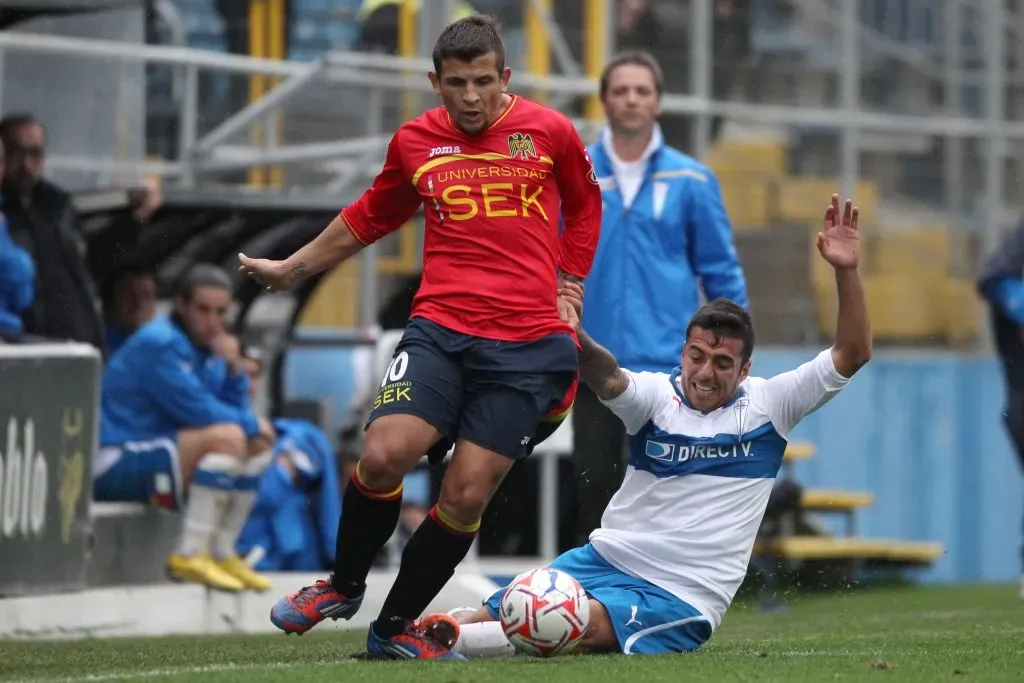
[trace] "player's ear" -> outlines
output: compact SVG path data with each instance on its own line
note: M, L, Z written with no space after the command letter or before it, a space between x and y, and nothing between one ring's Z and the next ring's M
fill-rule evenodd
M440 80L439 76L436 72L432 71L428 71L428 78L430 81L433 91L437 95L441 95Z
M510 67L506 66L503 70L501 74L501 80L502 92L506 92L510 82L512 71Z
M751 361L747 359L743 364L740 371L739 382L743 382L749 375L751 367Z

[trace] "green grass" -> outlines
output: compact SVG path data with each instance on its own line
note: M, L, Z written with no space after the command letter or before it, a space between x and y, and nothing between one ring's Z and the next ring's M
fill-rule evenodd
M522 657L447 663L353 661L348 655L361 651L366 633L323 626L303 638L268 635L91 640L54 643L0 642L0 681L195 681L216 683L397 681L423 683L476 683L494 681L579 683L618 680L634 683L677 683L687 680L714 681L999 681L1024 680L1024 606L1014 585L961 588L876 589L838 594L794 597L788 612L765 614L744 603L735 605L710 643L700 653L676 656L571 656L542 660Z

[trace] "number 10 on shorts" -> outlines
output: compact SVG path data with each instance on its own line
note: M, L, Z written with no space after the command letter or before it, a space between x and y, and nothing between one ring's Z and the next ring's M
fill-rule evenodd
M394 403L411 400L411 383L403 380L408 369L409 357L407 352L403 351L396 354L389 365L381 382L378 393L374 402L374 409Z

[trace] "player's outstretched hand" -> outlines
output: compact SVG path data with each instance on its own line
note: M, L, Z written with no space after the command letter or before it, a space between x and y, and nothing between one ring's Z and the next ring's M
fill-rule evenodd
M838 194L833 194L831 205L825 210L823 230L817 235L817 246L823 258L836 269L849 269L859 267L859 209L852 204L852 200L847 199L841 212Z
M300 273L295 273L288 269L284 261L251 258L239 252L238 256L240 263L239 271L257 282L268 291L272 292L290 288L299 278Z

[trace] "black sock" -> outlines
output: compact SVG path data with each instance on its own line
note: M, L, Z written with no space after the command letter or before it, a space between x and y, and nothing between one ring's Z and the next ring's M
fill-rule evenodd
M479 522L469 528L460 528L455 523L446 521L446 516L438 511L436 505L405 546L398 575L384 604L374 629L381 638L388 638L402 632L408 620L417 618L437 595L452 576L456 568L468 552L479 528Z
M400 516L402 493L402 486L390 491L376 491L365 486L359 481L358 466L343 496L342 513L338 532L332 584L337 591L348 597L360 595L365 589L365 580L378 553L394 532Z

